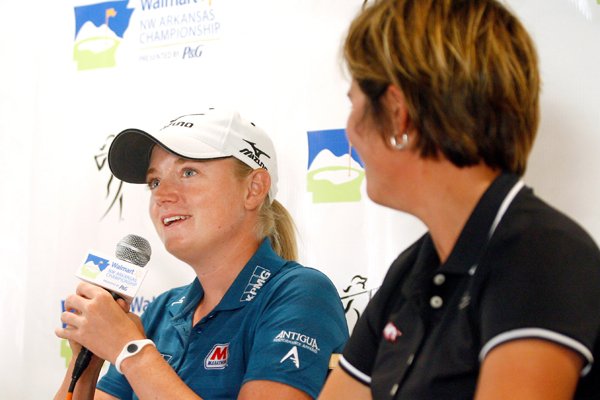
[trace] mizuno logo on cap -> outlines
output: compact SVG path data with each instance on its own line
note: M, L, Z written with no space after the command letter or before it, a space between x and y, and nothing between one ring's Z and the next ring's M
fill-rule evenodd
M268 170L268 169L265 165L260 159L261 156L264 155L268 158L271 158L268 154L256 147L256 143L248 141L244 139L244 141L248 143L252 148L252 150L248 149L244 149L240 150L240 153L244 154L254 161L257 164L261 167Z
M187 116L181 116L170 121L167 125L162 128L161 129L161 130L167 128L171 126L178 126L182 127L191 128L195 125L191 122L182 121L180 119L186 117ZM202 115L204 114L199 114Z

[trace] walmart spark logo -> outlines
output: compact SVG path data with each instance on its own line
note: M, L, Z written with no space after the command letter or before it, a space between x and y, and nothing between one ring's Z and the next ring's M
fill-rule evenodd
M125 32L128 28L133 9L127 7L129 0L120 0L75 7L75 32L74 59L77 64L78 70L115 67L116 63L115 56Z
M308 159L307 190L313 194L313 203L356 202L361 200L361 185L364 179L364 166L355 150L350 147L344 129L308 131Z

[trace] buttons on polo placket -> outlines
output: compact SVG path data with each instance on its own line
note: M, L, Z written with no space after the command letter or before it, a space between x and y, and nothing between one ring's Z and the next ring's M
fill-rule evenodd
M430 306L435 309L439 309L443 304L443 299L439 296L432 296L430 299Z
M471 266L468 272L469 275L472 276L474 275L478 267L478 265L477 264L473 264L475 265Z
M430 305L433 309L437 309L441 308L443 304L443 300L441 296L437 295L435 295L430 298ZM446 276L441 273L437 273L433 278L433 284L438 287L442 286L446 281Z

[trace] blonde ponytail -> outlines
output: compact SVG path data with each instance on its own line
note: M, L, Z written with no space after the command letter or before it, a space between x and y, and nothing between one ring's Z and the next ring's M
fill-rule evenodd
M287 260L297 260L296 228L292 218L290 214L284 206L275 199L270 205L267 198L261 209L260 219L262 223L258 223L263 226L265 236L269 236L274 250L278 255ZM269 234L266 228L270 225Z
M256 229L256 233L259 241L268 236L274 251L282 258L293 261L297 260L296 227L290 214L284 206L276 200L271 201L268 197L266 197L259 211L258 222ZM247 177L253 170L251 167L236 159L236 175L241 178Z

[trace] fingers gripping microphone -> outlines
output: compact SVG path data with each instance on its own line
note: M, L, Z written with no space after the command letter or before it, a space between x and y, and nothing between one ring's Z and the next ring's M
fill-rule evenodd
M120 240L116 246L115 255L117 259L133 264L139 267L144 267L149 262L151 254L151 246L147 240L137 235L129 234ZM77 381L90 362L93 353L86 348L82 347L74 365L69 392L72 393ZM123 298L118 292L108 290L112 295L114 299Z

